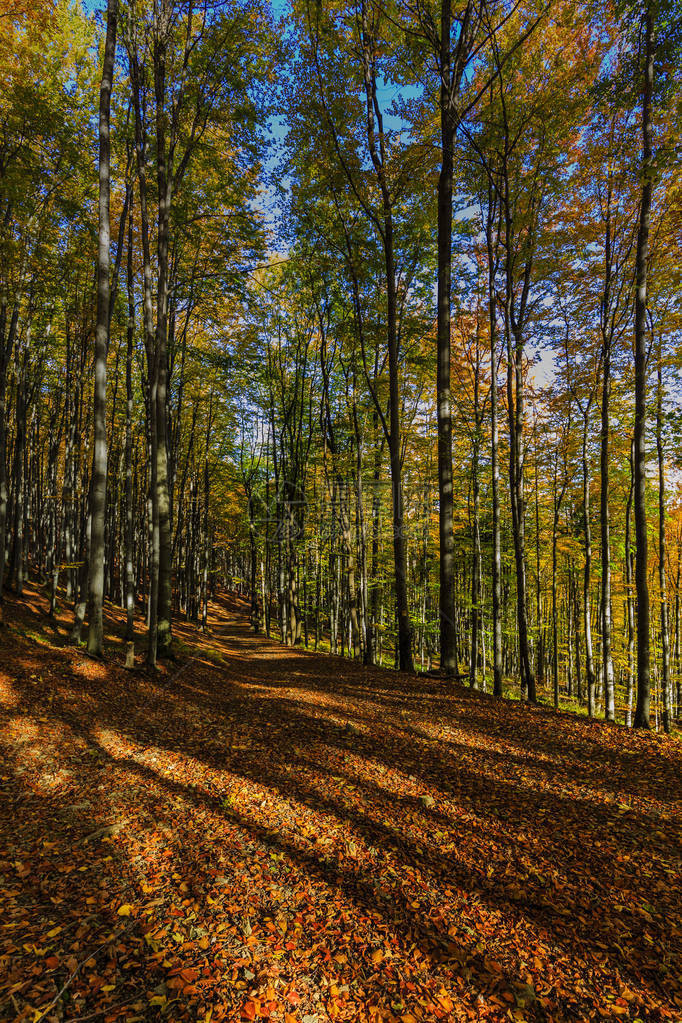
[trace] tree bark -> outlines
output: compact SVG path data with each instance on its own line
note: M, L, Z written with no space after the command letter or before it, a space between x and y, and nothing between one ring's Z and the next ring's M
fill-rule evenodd
M6 467L6 447L7 443L6 422L6 390L8 369L16 336L19 311L18 302L14 302L8 330L6 326L7 309L4 302L0 310L0 624L2 620L2 608L6 554L6 538L8 497Z
M101 656L103 652L103 631L102 608L103 602L107 471L106 392L106 366L109 343L110 303L110 225L109 212L110 190L110 105L114 70L118 7L118 0L107 0L107 25L99 104L99 202L97 319L95 337L94 435L93 465L90 492L90 544L88 574L88 631L87 648L90 655Z
M646 500L646 408L647 374L646 320L647 300L647 267L652 189L653 161L652 142L653 136L652 103L654 76L653 17L651 8L648 4L643 17L644 51L642 118L642 185L636 256L635 337L634 514L635 522L636 558L635 576L637 599L637 699L634 722L635 727L650 728L650 611L648 581L648 546Z
M587 443L590 401L583 412L584 418L582 447L584 538L585 558L583 580L583 607L585 638L585 662L587 693L588 715L593 718L595 712L595 677L592 632L590 587L591 586L592 548L592 536L590 516L589 466L587 452Z
M493 695L500 699L503 693L502 682L503 669L502 664L501 576L500 508L499 489L499 454L497 396L498 379L497 372L497 323L495 289L495 266L493 228L493 185L489 181L488 192L488 213L486 223L486 238L488 257L488 288L490 356L491 446L492 520L492 622L493 644Z
M661 653L662 722L664 731L669 735L671 727L670 646L666 578L666 520L665 497L665 475L663 431L662 343L659 336L658 352L657 385L656 431L658 469L659 556L658 561L660 611Z
M604 689L604 714L607 721L615 721L615 691L612 652L610 513L609 490L610 426L611 362L612 334L610 320L612 263L611 242L611 195L610 182L608 187L605 240L604 289L601 318L602 342L602 388L600 454L600 516L602 584L601 597L602 639L602 658Z
M438 183L437 226L438 271L437 294L437 416L438 454L440 582L439 597L440 667L447 674L457 671L455 651L454 594L453 480L451 393L451 297L453 169L455 132L451 74L451 0L441 0L440 55L440 94L441 166Z
M126 667L130 668L134 667L134 523L132 449L132 427L133 405L132 375L133 347L135 324L135 311L133 281L133 242L132 221L133 215L131 206L128 225L127 256L127 287L128 311L126 361L126 405L125 428L125 493L124 497L125 511L125 542L124 546L125 572L124 595L126 615L126 630L125 634L126 652Z
M154 79L156 110L156 140L158 197L157 220L157 254L158 270L155 344L156 368L156 475L155 485L158 525L158 594L157 617L157 655L170 656L172 641L171 618L172 585L170 504L168 484L167 394L168 382L168 262L169 224L172 193L172 167L168 164L165 103L166 97L166 46L163 38L157 38L154 48Z

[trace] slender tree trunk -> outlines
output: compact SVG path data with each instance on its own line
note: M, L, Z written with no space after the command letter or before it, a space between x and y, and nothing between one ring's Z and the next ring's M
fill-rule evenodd
M204 490L203 499L201 539L201 575L200 616L201 628L203 632L207 631L210 557L209 516L210 490L210 469L209 456L210 436L213 423L213 393L211 393L209 408L209 419L206 432L203 474L203 484ZM255 589L255 583L252 577L252 593ZM255 568L255 557L252 556L252 563Z
M15 348L16 406L16 426L11 476L14 489L12 542L9 574L10 584L15 586L17 594L21 595L23 591L24 572L25 524L25 483L27 416L27 353L30 346L31 323L26 325L26 335L22 345Z
M479 379L480 363L479 335L477 326L476 347L476 358L474 370L473 392L474 402L474 434L472 448L472 504L473 508L471 578L471 634L469 666L469 680L471 688L478 688L478 667L481 632L481 560L479 463L481 426L480 399L480 383Z
M146 146L142 107L139 58L134 45L128 47L131 88L135 125L135 146L140 205L140 236L142 244L143 266L143 320L147 370L147 391L146 395L148 436L147 556L149 583L147 597L148 640L146 661L149 667L155 668L157 660L157 642L159 559L159 544L157 484L157 378L152 293L152 273L149 218L147 201Z
M522 697L530 702L536 702L535 681L531 665L528 623L526 573L525 519L525 510L523 426L524 417L523 398L523 379L521 362L523 351L522 343L519 338L512 344L510 317L507 313L508 353L507 392L510 435L510 490L517 590L517 617L519 660Z
M572 699L573 693L573 608L571 575L569 570L566 615L566 643L567 649L566 672L566 688L568 697Z
M451 76L451 0L441 0L440 53L440 98L441 166L438 183L437 226L438 271L437 298L437 412L438 454L440 575L439 606L441 670L449 674L456 670L454 608L453 464L452 459L451 368L451 284L452 246L452 207L454 140L455 131Z
M481 632L481 571L480 510L480 490L478 474L479 445L478 437L474 443L474 450L472 471L473 507L472 538L471 583L471 599L472 603L471 622L471 637L469 675L470 686L478 689L478 667Z
M392 219L389 211L385 210L385 247L387 282L388 342L390 420L389 435L389 447L393 505L393 538L399 665L400 670L413 672L412 649L412 633L409 614L407 567L407 542L404 517L404 503L402 481L398 344Z
M635 452L634 505L636 550L637 634L637 700L634 723L635 727L650 728L650 614L648 580L648 547L646 501L646 407L647 373L646 319L647 301L647 268L653 168L652 139L653 135L652 106L654 70L653 18L651 8L648 4L643 17L644 51L642 118L642 185L636 259L635 328L635 418L634 441Z
M158 523L158 569L157 652L159 656L170 656L172 639L171 622L172 584L171 571L171 530L168 479L167 399L168 377L168 267L169 227L172 192L172 167L168 163L166 128L166 49L164 39L158 39L154 49L154 82L156 109L156 151L158 198L157 235L157 252L158 270L155 345L156 365L156 476L155 482Z
M583 700L582 677L582 668L580 642L580 590L576 579L573 587L574 609L574 635L575 657L576 687L576 697L579 707Z
M128 226L127 255L127 286L128 308L126 363L125 469L125 593L126 627L125 639L126 647L126 667L131 669L134 665L134 528L132 434L133 400L132 377L133 347L135 324L135 311L133 277L133 238L132 225L133 213L131 204Z
M605 702L604 706L606 721L615 721L615 691L612 652L611 569L609 480L611 369L612 330L610 309L611 305L612 260L611 243L611 184L609 180L607 199L604 268L604 289L601 314L602 348L602 388L600 454L600 511L602 583L601 596L602 642L602 660Z
M103 652L103 631L102 610L104 586L104 571L107 463L106 401L106 366L109 343L110 267L110 233L109 210L110 188L110 106L115 58L118 0L107 0L107 26L99 105L99 207L97 319L95 338L94 441L92 478L90 490L90 544L88 574L88 631L87 648L90 655L101 656Z
M682 715L682 672L681 668L682 646L680 639L681 616L680 611L680 588L682 581L682 561L680 547L680 538L678 534L676 548L676 570L675 593L675 639L674 658L676 678L676 716L678 720Z
M601 419L600 474L600 510L602 579L601 594L602 640L602 657L605 703L604 708L606 721L615 721L615 691L612 649L611 579L609 476L609 453L611 373L610 368L611 357L610 339L604 350Z
M535 674L541 685L544 685L545 671L545 652L544 631L542 621L540 552L539 494L538 473L537 428L537 422L535 428L535 458L534 462L535 504L535 563L536 585L536 631L537 637Z
M592 632L591 611L591 578L592 556L592 537L590 515L590 503L589 470L587 450L589 415L589 403L584 412L583 438L582 446L584 535L585 557L583 581L583 605L585 640L585 660L588 712L589 717L593 717L595 713L595 677Z
M670 649L666 577L666 520L665 497L665 473L663 435L663 419L662 344L659 337L658 354L657 382L656 435L658 464L659 560L658 568L659 580L661 646L661 660L662 722L664 731L669 734L671 727Z
M16 335L19 311L19 303L15 302L10 320L9 328L6 335L6 306L4 302L0 310L0 625L2 621L2 610L6 555L6 540L8 497L6 469L7 426L6 419L6 395L7 373Z
M634 440L630 446L630 486L627 499L625 519L625 566L626 602L627 658L626 714L626 727L632 727L632 712L635 683L635 602L633 590L633 555L631 537L632 512L634 493Z
M250 562L250 599L251 603L250 614L251 625L255 633L260 632L260 620L258 604L257 575L258 554L257 547L255 512L252 489L247 493L249 528Z
M492 622L493 644L493 695L498 698L502 698L502 620L501 597L501 556L499 478L498 407L497 389L498 385L497 368L497 323L495 289L495 270L492 209L494 190L490 182L488 192L488 214L486 226L486 236L488 255L488 288L490 355L491 448L492 518Z
M555 480L554 504L552 532L552 638L553 648L552 652L553 688L553 702L555 710L559 710L559 675L558 652L558 623L557 600L557 540L560 503L557 493ZM570 639L569 641L569 652L570 650Z

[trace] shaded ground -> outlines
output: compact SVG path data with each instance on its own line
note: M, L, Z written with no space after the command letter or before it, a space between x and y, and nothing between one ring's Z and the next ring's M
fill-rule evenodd
M212 607L213 633L206 639L182 630L185 659L158 676L125 671L117 660L96 664L44 628L41 598L35 594L19 608L9 604L0 641L0 1018L27 1020L269 1020L302 1023L348 1021L682 1019L682 799L680 742L470 694L460 688L283 648L249 633L245 606L231 597Z

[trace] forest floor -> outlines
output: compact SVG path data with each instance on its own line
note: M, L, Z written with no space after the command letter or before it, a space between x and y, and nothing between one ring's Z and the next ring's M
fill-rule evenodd
M123 669L121 642L110 638L111 658L101 664L65 644L64 629L47 626L42 593L32 588L22 601L8 600L0 642L0 1019L29 1021L268 1020L301 1023L460 1020L682 1020L682 743L471 693L463 688L282 647L249 631L245 604L229 596L212 605L209 636L178 626L182 659L156 674ZM113 608L108 628L121 628Z

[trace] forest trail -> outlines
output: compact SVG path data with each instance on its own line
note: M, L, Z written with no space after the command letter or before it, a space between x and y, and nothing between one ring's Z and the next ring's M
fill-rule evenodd
M269 1020L302 1023L357 1021L682 1019L682 803L680 742L503 702L445 684L285 648L249 632L246 604L230 596L211 606L211 635L178 626L183 660L158 676L126 671L117 659L96 663L46 631L36 590L19 608L10 600L0 640L0 893L0 1019L23 1020Z

